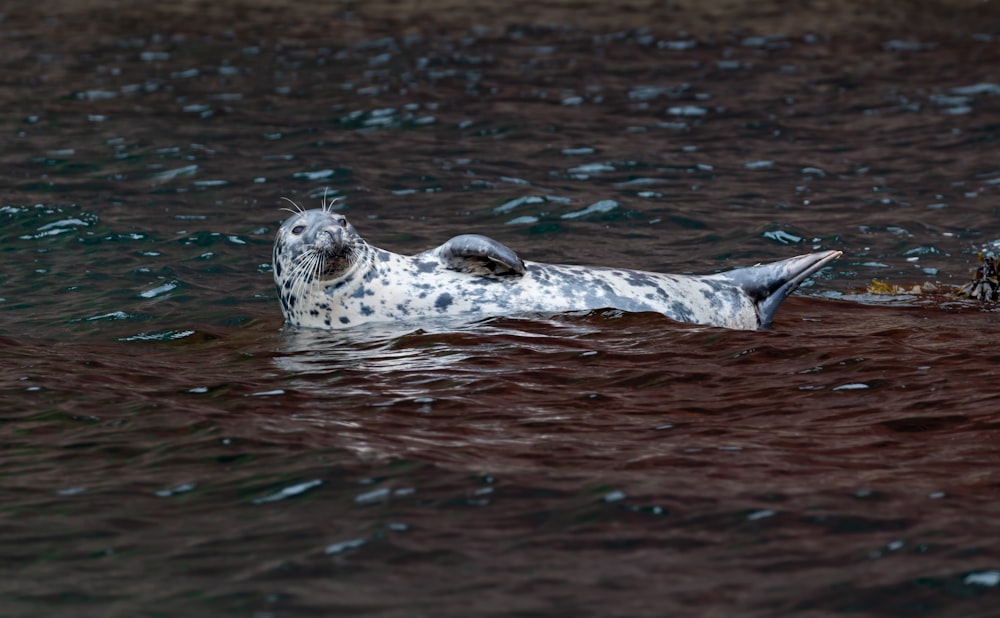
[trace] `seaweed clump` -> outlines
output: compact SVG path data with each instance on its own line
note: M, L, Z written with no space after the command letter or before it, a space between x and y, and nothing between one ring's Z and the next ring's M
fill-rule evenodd
M872 279L870 284L866 287L866 291L870 294L877 295L902 296L913 295L918 295L927 292L933 291L937 288L931 283L915 284L909 287L905 287L876 279Z
M985 302L1000 300L1000 257L993 255L985 256L981 251L978 255L980 264L974 273L973 279L956 290L955 294L962 298L977 299Z

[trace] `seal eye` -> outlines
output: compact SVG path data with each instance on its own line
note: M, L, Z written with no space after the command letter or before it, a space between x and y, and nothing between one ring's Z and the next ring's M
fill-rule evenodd
M299 235L304 231L305 227L304 225L299 225L292 228L292 234Z
M347 226L347 222L346 218L341 218L338 220L341 227L346 228Z

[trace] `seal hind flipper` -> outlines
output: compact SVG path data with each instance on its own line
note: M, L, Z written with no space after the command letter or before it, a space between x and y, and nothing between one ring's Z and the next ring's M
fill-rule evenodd
M717 275L743 289L754 301L757 307L761 327L770 326L779 305L790 294L806 279L825 266L842 255L841 251L832 250L823 252L807 254L772 263L736 269Z
M467 234L453 237L436 250L438 256L447 268L467 273L485 275L522 275L526 272L524 263L514 251L505 245L491 238L481 235Z

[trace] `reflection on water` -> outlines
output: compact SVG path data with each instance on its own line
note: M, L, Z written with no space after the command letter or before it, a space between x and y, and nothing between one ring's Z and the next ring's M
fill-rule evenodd
M321 38L306 27L279 29L253 11L221 17L207 4L192 22L128 13L77 29L74 14L35 22L13 10L5 22L2 107L0 266L0 407L5 424L3 545L11 573L0 585L0 613L15 615L203 614L220 615L720 614L725 615L993 615L1000 586L997 474L996 309L949 296L996 240L1000 165L991 156L1000 124L997 39L992 34L867 36L685 32L564 26L380 31L362 16L337 14ZM459 233L488 233L532 260L616 265L669 272L709 272L825 248L845 250L845 258L784 304L771 331L739 332L677 324L659 315L604 312L365 327L332 333L283 327L271 280L269 252L285 197L317 205L327 190L370 242L404 253L426 250ZM911 296L866 294L872 277L907 289L933 283L938 291ZM303 4L272 18L293 22Z
M283 355L276 358L276 362L281 369L296 374L307 374L313 365L329 371L348 368L372 373L427 369L456 369L453 365L474 356L502 355L504 342L524 342L537 345L552 338L561 342L598 333L599 329L587 326L583 319L607 320L623 316L619 311L606 311L569 313L545 319L514 318L494 319L428 319L416 327L411 323L375 323L333 332L314 329L287 327L283 335ZM451 349L457 346L467 350L467 354L457 354Z

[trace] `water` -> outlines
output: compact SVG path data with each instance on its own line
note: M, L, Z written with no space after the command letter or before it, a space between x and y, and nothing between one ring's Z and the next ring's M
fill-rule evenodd
M1000 120L1000 49L992 35L750 36L548 26L424 32L364 30L360 17L342 16L348 36L236 24L232 30L129 14L90 25L71 15L45 24L8 16L3 71L0 309L3 507L2 615L731 615L994 616L1000 588L997 426L996 308L957 300L947 290L969 279L977 253L999 238L1000 165L994 156ZM822 249L843 249L845 257L784 304L771 331L739 332L672 323L661 316L610 311L314 332L283 329L268 260L284 197L317 206L325 193L346 197L338 206L372 243L404 253L427 249L458 233L486 233L533 260L617 265L674 272L707 272ZM912 296L868 295L872 277L907 287L934 283L939 291Z

